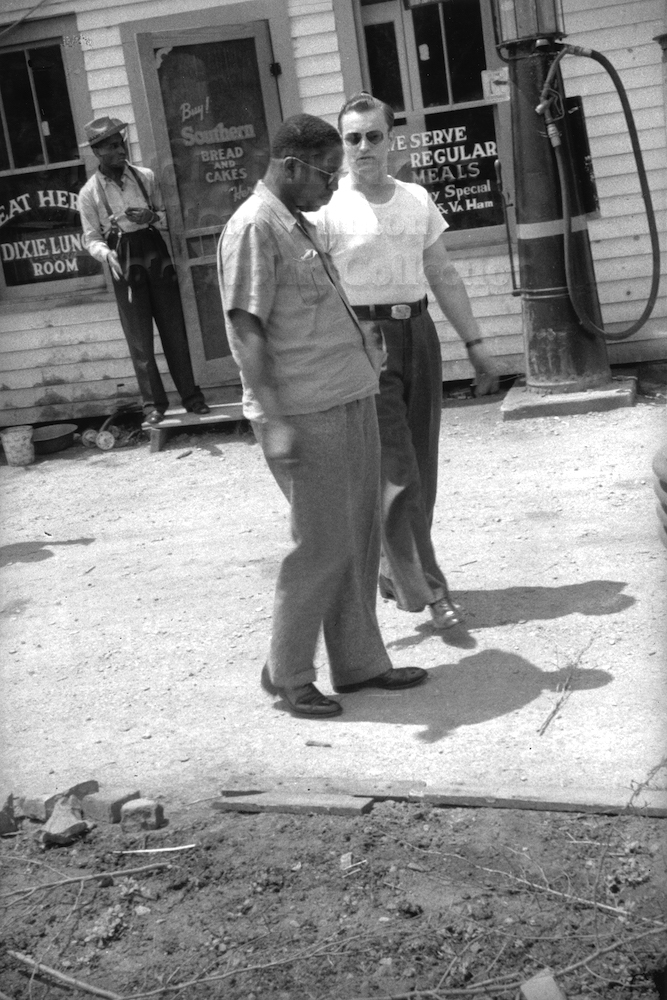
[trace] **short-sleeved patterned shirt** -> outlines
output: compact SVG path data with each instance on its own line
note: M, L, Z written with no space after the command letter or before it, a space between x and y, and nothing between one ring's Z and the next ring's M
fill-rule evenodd
M275 386L283 416L321 411L375 394L378 390L378 380L365 350L361 331L327 272L315 246L315 229L304 220L304 224L312 239L302 231L285 205L260 181L252 194L237 210L227 224L218 245L218 270L223 307L226 315L237 308L258 317L266 333ZM250 419L263 419L262 409L240 371L244 385L244 415ZM232 355L241 364L233 331L227 327Z

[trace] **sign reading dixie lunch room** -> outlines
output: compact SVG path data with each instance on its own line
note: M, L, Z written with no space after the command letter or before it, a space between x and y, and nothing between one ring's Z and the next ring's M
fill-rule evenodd
M180 46L157 51L159 79L180 202L186 230L221 226L251 192L257 180L263 176L268 160L269 140L253 37Z
M0 257L7 286L14 286L84 277L101 273L103 267L83 249L80 219L77 209L77 194L86 179L85 167L81 165L62 169L19 174L0 178Z
M456 111L427 114L425 128L416 129L410 115L406 124L396 126L389 164L391 172L399 179L417 183L426 187L452 231L503 224L502 201L496 178L494 162L498 158L493 107L487 106Z

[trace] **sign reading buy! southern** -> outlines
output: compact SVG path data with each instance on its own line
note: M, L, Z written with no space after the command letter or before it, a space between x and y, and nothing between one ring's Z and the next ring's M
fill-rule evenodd
M497 148L493 106L483 106L456 111L427 114L420 119L421 127L417 128L409 115L407 124L396 126L390 158L390 171L401 180L419 183L427 189L452 231L503 224L502 202L495 171Z
M47 170L4 177L0 178L0 254L6 285L13 286L90 276L101 273L102 267L82 247L82 233L77 204L78 193L86 178L85 167L81 165L57 170Z
M186 231L216 227L220 229L227 219L251 193L257 180L262 177L269 159L269 138L253 37L180 45L157 50L158 74L181 209Z

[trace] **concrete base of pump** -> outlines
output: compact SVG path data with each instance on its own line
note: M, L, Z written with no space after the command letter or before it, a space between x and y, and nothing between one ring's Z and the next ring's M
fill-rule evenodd
M610 380L609 384L595 389L588 389L584 391L555 393L528 387L524 384L516 384L508 392L501 406L502 420L512 420L535 417L557 416L604 411L634 405L636 397L636 379L629 377L615 377Z

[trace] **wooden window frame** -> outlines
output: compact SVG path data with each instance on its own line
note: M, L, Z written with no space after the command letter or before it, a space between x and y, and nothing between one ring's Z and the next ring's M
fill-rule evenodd
M365 48L364 35L360 0L333 0L340 50L348 54L341 61L346 96L370 86L370 80ZM429 108L417 113L429 114L442 110L463 110L470 107L495 105L496 135L499 159L503 170L503 185L510 192L513 188L513 167L511 133L511 121L509 99L498 99L488 98L480 101L458 103L438 108ZM506 245L507 239L505 226L501 225L454 231L448 233L448 246L454 251ZM493 42L493 26L491 14L491 0L480 0L487 64L487 69L498 69L504 65L497 54ZM510 226L514 225L510 214Z
M73 118L78 141L82 142L82 123L91 120L94 114L88 90L84 54L87 37L79 32L75 15L62 15L35 21L27 21L17 26L0 41L0 51L15 51L48 43L60 45ZM62 298L74 295L78 296L85 291L97 292L106 290L107 282L104 273L90 276L12 286L6 285L3 271L0 266L0 304L28 303L53 297ZM84 164L88 177L97 164L92 152L82 150L80 158L48 165L54 168ZM36 172L44 166L2 172L2 176L14 176Z

